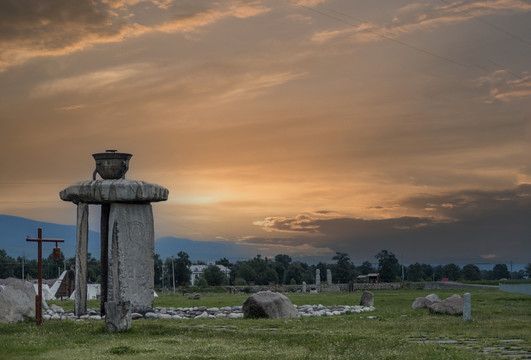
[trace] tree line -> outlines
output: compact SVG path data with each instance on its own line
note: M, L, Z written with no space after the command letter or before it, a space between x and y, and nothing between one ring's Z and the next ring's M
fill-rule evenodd
M348 253L338 252L332 257L333 263L321 263L310 265L300 261L294 261L289 255L279 254L271 258L258 255L248 260L232 262L225 258L220 259L206 269L197 284L214 286L225 285L245 285L292 284L315 284L316 269L320 270L320 282L326 282L327 269L331 271L333 283L347 283L354 280L360 275L366 275L370 273L379 273L381 282L406 281L414 282L423 281L440 281L445 278L451 281L470 281L510 279L521 279L531 276L531 263L527 264L526 270L511 273L505 264L496 264L492 270L480 270L475 264L467 264L462 268L454 263L435 266L417 263L406 266L401 265L393 252L383 250L375 255L376 263L365 261L360 265L353 264ZM175 256L168 256L164 261L158 253L154 255L154 279L156 287L172 288L174 281L176 286L190 285L192 262L186 252L181 251ZM12 277L30 279L37 279L37 260L20 257L14 258L8 255L4 250L0 250L0 278ZM48 279L58 278L64 269L73 269L75 265L75 257L66 258L62 254L60 259L54 259L51 252L48 257L43 258L43 278ZM100 261L88 254L88 280L96 283L100 281ZM230 270L229 278L216 265L223 265ZM200 261L196 264L205 264Z

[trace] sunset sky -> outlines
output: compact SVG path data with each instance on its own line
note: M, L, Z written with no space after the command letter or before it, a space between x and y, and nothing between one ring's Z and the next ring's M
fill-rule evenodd
M238 242L267 257L282 253L296 257L311 256L329 260L336 251L348 252L354 262L374 261L374 255L384 248L395 253L401 262L531 262L531 1L527 0L248 0L149 0L3 0L0 9L0 213L65 224L75 224L75 205L61 201L58 192L77 181L90 179L95 166L91 154L113 149L133 154L127 178L157 183L170 189L168 202L154 204L156 237L169 236L204 241ZM92 227L98 228L97 209L92 209Z

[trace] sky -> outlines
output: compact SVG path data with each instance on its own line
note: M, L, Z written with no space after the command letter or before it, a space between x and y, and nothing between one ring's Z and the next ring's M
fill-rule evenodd
M154 204L156 237L171 236L201 241L231 242L246 246L267 257L282 254L330 261L335 252L347 252L355 263L370 260L383 248L392 252L404 263L466 263L531 262L531 0L220 0L77 0L3 0L0 9L0 213L65 224L75 224L75 205L60 201L58 192L75 182L90 179L95 165L91 154L113 149L133 154L127 178L157 183L169 189L169 201ZM98 208L91 209L91 227L98 228Z

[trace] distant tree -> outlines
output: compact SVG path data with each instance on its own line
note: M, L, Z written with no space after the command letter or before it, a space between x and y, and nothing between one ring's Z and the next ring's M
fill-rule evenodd
M305 270L300 262L292 262L288 267L286 270L284 280L284 284L288 284L287 283L291 284L293 279L294 280L296 284L301 284Z
M531 263L528 263L525 270L526 274L528 278L531 278Z
M218 266L214 265L209 265L204 271L203 276L205 279L208 285L213 286L218 286L222 285L226 276L220 269Z
M8 255L4 249L0 250L0 278L4 278L13 277L15 276L15 270L17 266L18 268L18 264L15 259Z
M205 276L200 276L195 283L195 286L200 287L205 287L209 285L204 277Z
M160 259L160 255L155 253L154 256L154 285L157 286L161 286L162 284L162 267L163 263L161 257Z
M216 265L222 265L226 267L227 268L231 268L232 265L229 260L224 257L225 258L220 259L215 262Z
M332 269L333 275L333 281L341 283L348 283L352 278L354 273L353 266L347 253L336 252L336 255L332 259L338 262L334 265Z
M247 262L240 266L240 267L237 274L237 277L242 278L247 282L256 282L257 278L257 275L253 268Z
M479 268L475 265L471 264L468 264L463 267L462 272L462 273L464 280L471 281L476 281L481 280L481 272Z
M414 263L416 264L410 264L407 268L406 274L406 278L408 281L417 282L421 281L423 277L423 275L422 266L418 263Z
M238 278L240 277L236 278L235 277L234 284L236 286L246 286L248 284L246 280L242 278Z
M368 261L364 261L358 268L359 273L363 275L367 275L367 274L375 272L375 270L372 264Z
M396 257L393 253L386 250L383 250L374 256L378 261L378 270L380 275L380 279L384 282L393 282L399 276L401 272L399 263Z
M177 255L177 259L174 259L175 277L176 285L181 285L188 284L190 281L191 272L190 267L192 264L187 253L181 250Z
M452 281L458 281L461 276L461 270L459 266L455 264L451 263L446 265L442 268L443 277L447 278Z
M428 264L423 264L425 263L421 264L422 272L423 273L422 278L426 281L430 281L434 280L434 270L432 266Z
M509 279L510 278L510 274L506 264L496 264L493 269L493 276L495 280L505 279Z
M275 256L273 264L273 269L276 271L279 282L283 282L284 276L284 274L287 268L292 261L292 259L290 256L283 254L279 254Z
M263 279L269 284L270 283L278 283L279 281L278 275L276 271L272 268L268 267L264 273L263 275Z

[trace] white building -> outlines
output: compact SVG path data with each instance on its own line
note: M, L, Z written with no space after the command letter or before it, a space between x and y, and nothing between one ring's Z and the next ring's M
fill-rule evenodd
M206 268L207 268L211 265L191 265L190 267L191 273L192 271L191 278L191 286L195 285L196 281L202 276ZM227 277L228 279L230 276L230 269L229 269L223 265L216 265Z

